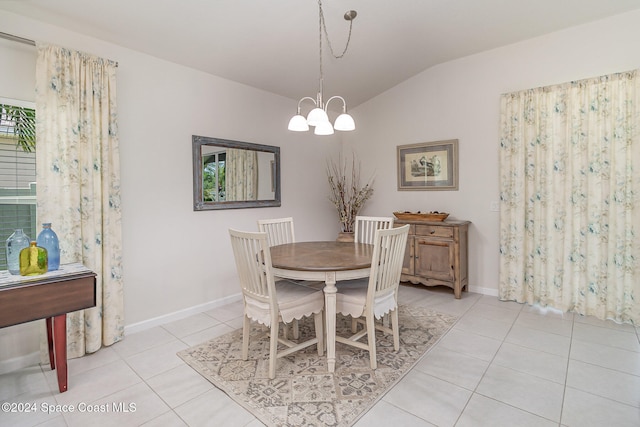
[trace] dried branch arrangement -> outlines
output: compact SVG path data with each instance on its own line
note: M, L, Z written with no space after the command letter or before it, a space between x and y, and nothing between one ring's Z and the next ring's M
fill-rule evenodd
M356 217L366 202L373 195L373 174L363 187L360 182L360 163L356 161L355 155L352 154L351 169L349 174L347 164L340 156L337 162L329 160L327 164L327 174L331 192L328 199L333 203L337 210L342 232L353 232Z

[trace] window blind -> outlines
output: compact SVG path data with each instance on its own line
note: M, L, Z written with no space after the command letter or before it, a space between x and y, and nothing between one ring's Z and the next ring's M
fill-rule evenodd
M26 107L14 105L9 103L0 103L0 269L6 269L6 240L17 228L21 228L31 240L35 240L37 231L36 216L36 160L35 147L29 147L31 143L35 141L35 109Z

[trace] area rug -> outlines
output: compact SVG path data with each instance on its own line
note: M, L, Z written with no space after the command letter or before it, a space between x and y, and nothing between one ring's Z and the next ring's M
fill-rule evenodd
M326 356L318 356L315 345L277 360L276 379L268 379L268 339L265 328L255 324L251 331L248 361L243 361L241 357L242 330L240 329L177 353L186 363L251 413L267 426L351 426L406 374L441 336L455 323L456 317L417 307L399 306L400 350L394 353L392 335L378 332L376 337L378 369L370 370L368 351L336 343L336 368L334 373L327 372ZM305 318L299 325L301 341L314 336L312 318ZM338 335L349 336L351 320L338 314L336 331Z

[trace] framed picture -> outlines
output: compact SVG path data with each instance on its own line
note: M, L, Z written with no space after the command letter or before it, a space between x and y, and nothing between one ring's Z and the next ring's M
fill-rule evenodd
M397 146L398 190L458 190L458 139L405 145Z

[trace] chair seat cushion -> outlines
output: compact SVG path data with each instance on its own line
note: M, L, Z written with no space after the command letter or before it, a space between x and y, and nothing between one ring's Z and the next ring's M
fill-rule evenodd
M353 280L343 285L339 283L336 295L336 311L345 315L349 315L353 317L359 317L363 315L366 304L368 285L368 279L362 280ZM385 293L378 295L374 298L374 305L373 310L375 318L380 319L388 312L394 310L397 306L395 291L392 289Z
M300 285L285 281L278 281L276 284L276 296L282 322L289 323L293 320L321 312L324 307L324 293L320 290L316 290ZM245 314L252 319L267 326L271 326L271 318L270 314L269 303L260 301L245 295Z

